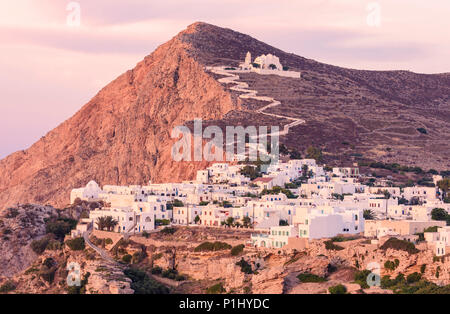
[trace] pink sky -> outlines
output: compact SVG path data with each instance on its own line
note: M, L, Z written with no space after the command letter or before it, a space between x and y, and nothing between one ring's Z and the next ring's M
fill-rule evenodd
M209 0L170 0L160 1L138 0L78 0L81 10L81 25L77 27L68 27L66 6L71 1L61 0L16 0L0 2L0 84L2 97L0 101L0 159L17 150L25 149L42 136L72 115L101 88L120 74L131 68L160 44L168 40L194 21L202 21L240 31L286 51L327 63L354 68L380 70L402 69L425 73L450 72L450 35L450 1L446 0L279 0L275 1L255 0L225 0L221 1ZM370 3L377 3L381 10L379 27L370 26L367 21L369 14L375 14L366 7Z

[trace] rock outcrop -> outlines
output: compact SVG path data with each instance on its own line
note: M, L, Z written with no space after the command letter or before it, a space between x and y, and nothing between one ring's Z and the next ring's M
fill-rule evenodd
M0 212L0 276L10 277L17 273L22 271L28 267L37 257L36 253L31 249L30 245L33 240L38 239L46 234L45 220L53 216L57 215L57 210L50 206L30 205L20 205L20 206L8 208Z

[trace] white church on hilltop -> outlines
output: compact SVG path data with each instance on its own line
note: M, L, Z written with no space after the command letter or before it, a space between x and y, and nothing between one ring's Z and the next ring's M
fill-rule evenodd
M282 65L278 57L274 55L270 54L265 55L261 55L255 58L253 62L252 61L251 53L247 51L246 57L244 63L240 63L240 69L246 71L251 71L260 74L264 74L269 75L269 74L289 77L296 78L300 78L302 73L294 71L289 71L284 67Z

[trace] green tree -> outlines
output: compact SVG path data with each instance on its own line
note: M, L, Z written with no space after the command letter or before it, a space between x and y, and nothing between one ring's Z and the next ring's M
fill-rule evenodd
M196 215L195 219L194 217L194 221L197 225L199 223L201 219L200 219L199 215Z
M313 146L309 146L306 152L306 158L313 159L317 160L315 161L317 162L321 162L323 158L323 157L321 149L318 148Z
M252 223L251 225L251 221L250 217L246 216L245 216L242 218L243 226L247 228L250 227L251 227Z
M173 202L173 207L184 207L184 206L183 202L177 199L176 198Z
M66 241L67 246L72 250L75 251L81 251L85 249L85 243L84 238L81 237L72 239Z
M376 217L374 211L370 209L367 209L363 211L363 218L366 220L374 220L375 218Z
M412 283L417 282L421 279L422 275L420 273L416 272L413 273L408 275L406 279L408 283Z
M103 231L106 227L106 217L101 216L103 217L98 217L96 221L97 227L98 229Z
M225 225L229 227L233 226L234 220L234 218L232 217L228 217L225 222Z
M302 166L302 175L303 177L307 177L308 175L308 164L307 166L306 164Z
M431 212L431 216L432 220L441 221L447 221L447 223L450 219L449 215L445 209L441 208L434 208Z
M108 231L112 231L118 225L118 221L113 218L112 216L106 216L105 219L105 227L106 227Z
M338 285L330 287L329 287L328 291L329 289L330 294L345 294L347 293L347 289L344 285L340 284L338 284Z

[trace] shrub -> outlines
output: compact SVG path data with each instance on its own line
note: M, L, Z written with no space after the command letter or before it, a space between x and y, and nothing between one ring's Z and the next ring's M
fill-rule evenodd
M163 271L162 273L162 277L168 278L174 280L175 280L178 275L179 275L177 270L175 269L170 269L170 268L168 269Z
M346 237L340 236L336 236L331 239L332 242L342 242L351 241L357 239L356 237Z
M242 244L235 246L232 248L231 249L231 254L232 256L236 256L243 252L245 246Z
M39 255L43 253L47 247L47 246L49 243L49 239L48 237L44 237L41 239L32 241L31 243L31 247L34 252Z
M246 261L245 262L244 258L241 258L241 260L235 264L241 267L241 272L245 273L246 274L252 274L253 272L251 265Z
M161 226L166 226L170 224L170 220L168 219L156 219L155 222L156 225Z
M66 243L69 247L72 250L76 251L80 251L85 249L85 243L84 238L80 237L72 239L66 241Z
M186 280L186 277L183 275L178 274L177 276L176 274L175 280L178 281L182 281Z
M147 231L143 231L142 234L143 237L148 238L150 237L150 235Z
M122 257L122 261L128 264L131 262L132 258L133 257L129 254L127 254Z
M0 293L7 293L12 291L16 289L16 288L15 284L11 281L7 281L2 285L0 287Z
M327 279L323 277L314 274L308 273L302 273L297 276L300 282L304 283L319 282L323 282L327 281Z
M233 247L227 243L218 241L214 242L204 242L196 247L194 250L196 252L212 251L216 251L230 249Z
M42 265L47 266L45 267L49 268L53 267L56 263L53 258L47 258L43 261Z
M105 243L106 245L110 245L113 244L113 240L111 238L107 238L106 240L105 238Z
M183 202L177 199L176 198L173 202L173 207L184 207L184 206Z
M395 263L389 260L387 260L384 264L384 268L390 270L395 270L396 266L397 267Z
M422 274L425 273L426 267L427 265L426 264L422 264L420 268L420 271Z
M224 288L222 283L218 283L208 288L206 291L207 294L219 294L224 293L226 292L225 288Z
M19 214L19 212L17 208L8 208L7 210L7 214L5 216L6 218L11 219L17 217Z
M52 239L50 239L46 248L48 250L54 250L52 251L60 250L62 247L62 245L60 241Z
M347 290L347 289L344 285L340 284L338 284L338 285L330 287L329 287L328 291L329 289L330 294L346 294Z
M431 212L431 216L432 220L442 221L446 221L448 226L450 222L450 216L445 209L441 208L434 208Z
M43 265L39 273L40 278L41 278L49 283L52 283L53 281L56 270L56 268L54 267L48 267L44 265Z
M131 287L135 292L135 294L167 294L171 291L167 287L156 281L152 279L142 270L129 268L124 271L125 275L132 280Z
M417 128L417 131L423 134L428 134L426 129L421 127L422 128Z
M77 221L73 219L65 218L59 218L59 219L47 222L46 225L46 233L50 233L54 234L57 238L63 240L66 234L70 233L70 231L76 227Z
M178 281L182 281L186 280L186 276L183 275L178 273L178 270L174 269L170 269L170 268L163 271L161 267L157 266L156 266L152 268L151 273L157 275L161 275L162 277Z
M160 231L160 233L165 234L170 234L170 235L175 233L176 232L176 228L172 227L166 227Z
M424 230L424 234L426 232L437 232L438 226L431 226L433 227L429 227Z
M152 268L151 271L152 274L159 275L162 273L162 268L160 266L156 266Z
M333 250L337 251L345 249L344 248L340 246L333 243L333 241L329 240L328 240L324 242L325 244L325 248L328 250Z
M139 263L144 260L146 256L147 256L145 252L141 251L137 252L135 252L132 257L132 263L135 264Z
M415 254L419 252L419 251L415 246L413 243L395 238L390 238L380 247L381 249L386 250L389 248L396 250L402 250L407 252L410 254Z
M367 283L367 279L371 272L370 270L361 270L363 271L359 271L355 272L354 277L354 281L358 284L359 284L362 289L366 289L370 287L369 286Z
M421 278L423 276L419 273L415 272L413 273L408 275L406 279L407 282L410 283L418 282Z

